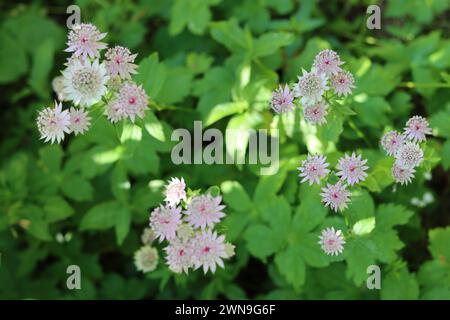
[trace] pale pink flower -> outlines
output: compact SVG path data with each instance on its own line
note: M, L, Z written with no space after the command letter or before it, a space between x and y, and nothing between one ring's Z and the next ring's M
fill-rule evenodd
M354 83L354 78L352 74L348 71L343 70L345 71L340 71L340 72L331 76L331 83L333 88L335 92L338 96L342 96L342 95L346 96L351 93L353 88L355 88Z
M172 207L178 205L182 200L186 200L186 190L185 192L186 185L184 179L172 178L168 183L166 186L165 195L165 199L164 199L168 204L168 205Z
M406 123L405 131L405 135L408 139L413 141L416 142L421 142L426 140L426 135L431 135L432 131L430 127L426 118L419 116L412 116Z
M137 54L131 54L130 49L120 46L116 46L116 47L108 49L104 57L108 60L106 62L110 76L113 77L119 75L121 79L131 79L131 74L136 74L137 65L133 64Z
M325 91L328 90L327 83L327 79L325 73L318 73L314 71L308 72L303 69L303 75L298 77L298 81L294 87L294 96L299 97L302 104L304 105L313 104L317 102L322 100L322 97Z
M332 74L335 74L341 71L340 65L345 64L340 59L339 55L335 51L328 49L326 49L319 52L316 56L313 63L313 68L320 73L324 73L328 76Z
M112 123L115 123L126 118L127 116L124 109L116 99L114 99L107 104L105 108L105 112L109 121Z
M156 267L158 263L159 257L157 249L154 248L150 246L144 246L134 253L134 262L137 269L139 271L146 273L153 271Z
M209 194L205 195L201 195L194 197L188 205L186 210L183 212L187 215L185 219L192 227L199 227L203 230L207 227L213 227L215 223L217 223L226 215L221 211L226 207L220 204L222 199L221 196L214 197Z
M205 274L210 270L213 274L216 269L216 265L219 265L222 269L224 266L222 259L228 258L224 241L224 235L217 236L216 232L213 232L210 230L207 231L203 231L198 233L192 241L193 245L193 261L195 270L202 266Z
M361 159L361 155L356 156L354 151L351 156L346 155L338 160L338 164L335 168L339 170L336 175L340 177L347 182L347 184L351 186L362 181L364 181L368 174L365 172L369 167L365 165L367 163L367 159L363 160Z
M160 205L160 207L155 208L151 214L150 219L150 226L161 243L165 239L170 240L176 238L176 231L178 226L181 222L181 208L177 207L172 207Z
M387 132L381 139L381 144L386 153L391 156L395 154L398 150L400 146L404 143L404 136L396 131L395 130Z
M301 166L297 168L300 172L299 176L304 178L300 181L302 183L309 180L309 185L311 185L315 182L320 185L320 178L324 177L331 171L326 168L330 165L326 161L326 157L322 155L310 155L309 153L307 159L301 162Z
M350 198L351 193L346 189L346 185L342 184L339 180L335 185L332 185L327 183L327 187L322 188L323 193L319 194L322 196L322 202L324 202L326 207L330 205L330 208L336 212L339 210L341 211L348 207L347 203L350 202Z
M397 164L394 164L392 168L392 175L395 181L399 183L401 183L401 185L408 184L409 184L414 177L415 169L411 168L403 168Z
M62 76L58 76L53 79L51 84L52 86L53 91L56 93L58 101L64 101L64 92L63 94L64 86L64 77Z
M87 131L90 126L90 122L91 118L87 112L83 109L76 109L72 107L71 107L69 112L70 116L70 123L69 127L70 131L76 135L80 134L81 133L82 134Z
M321 125L325 123L326 123L326 117L328 113L328 105L323 101L319 101L311 105L306 105L303 110L303 113L306 120L312 124L316 124Z
M418 144L410 142L408 142L401 145L395 155L396 162L400 167L405 168L413 168L421 164L423 160L424 155L422 150Z
M56 140L59 144L64 138L65 133L70 133L70 116L68 110L62 110L62 104L55 101L55 108L46 108L40 111L37 120L37 126L40 133L40 139L44 139L45 142L51 141L52 145Z
M100 42L106 35L106 33L100 33L96 26L88 23L82 23L74 26L70 31L68 37L68 43L67 41L68 48L65 49L66 52L73 52L74 57L80 57L84 61L88 56L92 58L99 57L99 51L106 48L108 46L104 43Z
M177 238L169 242L168 246L164 248L166 255L166 259L169 269L176 273L185 272L187 275L189 268L193 267L193 245L194 245L192 240L186 241L182 241Z
M322 230L322 233L319 237L320 241L318 242L321 246L322 250L328 255L337 255L343 252L344 248L345 241L343 236L341 230L336 230L332 227Z
M144 112L148 105L148 97L141 85L139 86L132 82L123 84L119 91L118 98L118 102L123 110L124 114L130 118L133 123L136 116L143 118L144 116Z
M286 84L284 88L280 85L278 89L273 91L272 95L271 106L273 110L277 113L282 113L290 111L294 108L294 106L293 102L294 98L290 90L288 85Z
M156 238L156 235L154 231L150 228L145 228L141 236L141 240L144 245L151 245Z

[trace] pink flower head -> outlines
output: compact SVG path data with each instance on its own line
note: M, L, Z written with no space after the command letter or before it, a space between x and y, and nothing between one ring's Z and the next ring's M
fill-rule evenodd
M341 71L340 65L345 64L340 59L339 55L333 50L326 49L319 52L316 56L313 63L313 68L320 73L324 73L328 76L332 74L335 74Z
M361 161L361 155L357 156L353 152L351 156L345 155L344 157L339 159L338 164L336 167L339 170L336 175L341 177L344 180L351 186L362 181L364 181L368 174L364 171L370 167L364 165L367 163L367 159Z
M106 106L106 114L108 119L111 123L115 123L126 118L127 116L124 109L121 105L117 100L111 100Z
M166 187L165 194L165 200L171 208L172 207L178 205L182 200L186 200L186 190L185 192L186 185L183 178L181 178L181 180L177 178L172 178Z
M193 240L193 250L194 248L193 258L194 268L197 269L202 266L205 274L210 270L213 274L216 269L216 264L223 268L224 266L222 259L228 258L224 241L224 235L217 236L216 232L213 232L210 230L206 231L202 231L197 234Z
M191 226L195 227L199 227L203 230L207 227L213 227L215 223L217 223L226 215L221 211L226 207L220 204L222 199L221 196L213 197L209 194L194 197L188 205L187 209L183 212L187 215L185 219Z
M346 189L346 185L342 184L339 180L335 185L332 185L327 183L327 187L322 188L323 193L319 194L322 196L322 202L324 202L326 207L330 205L330 208L336 212L339 210L341 211L348 207L347 202L350 202L350 198L351 193Z
M299 176L304 178L300 181L302 183L309 180L309 185L311 185L315 182L320 185L320 178L324 177L331 171L326 168L330 165L326 161L326 157L322 155L310 155L309 153L307 159L302 161L301 166L297 168L300 172Z
M327 83L327 79L325 73L318 73L314 71L308 72L303 69L303 75L298 77L298 81L294 87L294 97L300 97L301 104L306 105L313 104L317 102L322 100L322 97L325 91L328 90Z
M192 240L188 241L182 241L176 238L170 242L168 246L164 248L166 256L167 263L171 271L178 273L185 272L187 275L189 268L193 267L193 248L194 244Z
M431 135L432 131L430 127L429 126L427 119L420 116L412 116L406 123L405 131L405 135L408 139L413 141L416 142L421 142L426 140L426 135Z
M388 155L392 156L393 155L397 152L399 148L404 142L404 136L400 134L397 131L393 130L395 131L390 131L385 134L382 138L381 140L381 144L384 149Z
M150 219L150 226L155 233L156 237L161 242L165 239L170 240L176 238L176 231L178 226L181 222L181 208L176 207L172 207L160 205L160 207L155 208L151 214Z
M422 150L418 144L410 142L402 144L398 150L396 154L395 153L396 162L400 167L405 168L413 168L420 165L423 160L424 155Z
M326 117L328 113L328 105L323 101L319 101L311 105L306 105L303 110L303 113L306 120L312 124L316 124L321 125L325 123L326 123Z
M342 95L346 96L351 93L353 88L355 88L354 83L354 78L352 74L348 71L341 71L331 76L331 83L333 88L335 92L338 96L342 96Z
M321 246L322 250L328 255L337 255L341 253L344 249L345 240L342 234L341 230L336 230L332 227L322 230L322 233L319 237L320 241L318 242Z
M274 91L273 90L272 97L271 106L273 110L277 113L282 113L290 111L294 108L294 106L293 102L294 98L290 90L288 85L286 84L284 88L280 85L278 89Z
M88 114L83 108L79 109L74 109L76 108L71 107L69 112L70 116L70 124L69 128L71 132L77 135L81 133L82 134L87 131L90 125L90 122L91 118Z
M120 46L116 46L116 47L108 49L105 55L107 67L110 75L112 77L119 75L121 79L131 79L131 74L137 74L136 70L137 66L133 63L137 55L138 54L131 54L130 49Z
M118 102L123 110L124 114L130 118L133 123L136 116L143 118L145 109L147 108L148 102L148 97L141 85L139 86L134 83L126 83L120 88L118 98Z
M69 111L67 110L62 111L62 104L55 101L55 108L46 108L39 112L37 119L37 126L41 136L40 139L44 139L45 142L51 141L52 145L56 140L59 144L64 138L65 133L70 133L70 118Z
M403 168L397 164L394 164L392 168L392 175L395 181L399 183L402 185L407 184L405 185L409 184L414 177L415 169L411 168Z
M67 41L68 48L65 49L66 52L73 52L74 57L80 57L83 62L88 56L92 58L99 57L99 51L106 48L108 46L104 43L100 42L106 35L106 33L100 33L96 26L88 23L82 23L74 26L70 31L68 37L68 43Z

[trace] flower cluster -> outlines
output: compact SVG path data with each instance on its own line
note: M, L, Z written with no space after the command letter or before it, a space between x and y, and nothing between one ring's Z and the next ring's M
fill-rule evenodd
M387 155L394 157L396 161L392 167L392 175L395 181L402 185L410 183L414 177L415 169L417 167L422 163L424 157L424 153L419 143L426 141L426 135L431 135L432 131L426 119L420 116L412 116L406 123L403 133L400 133L394 130L388 132L381 138L381 144Z
M206 274L209 270L214 273L217 266L224 267L223 259L228 259L234 255L234 246L226 241L224 236L217 233L214 229L215 225L225 216L224 210L225 206L221 204L221 197L211 195L211 193L193 195L188 197L186 191L186 185L183 178L172 178L166 186L165 194L165 202L153 210L150 216L150 229L145 229L142 238L144 246L136 252L135 259L137 269L145 272L142 267L143 263L137 257L144 256L143 248L150 247L153 240L168 241L168 245L164 249L166 256L166 261L169 269L176 273L188 273L189 269L197 269L201 267Z
M89 129L91 123L89 113L92 106L100 103L99 107L103 107L108 118L112 123L129 118L133 123L136 117L143 118L144 111L148 106L148 97L143 88L132 81L131 76L137 73L134 61L137 55L131 53L129 49L119 46L107 49L107 44L102 42L106 35L98 30L96 26L88 23L76 24L69 32L66 51L72 53L65 64L66 68L61 71L62 75L55 78L52 82L52 86L60 103L56 103L55 108L46 108L39 112L37 123L41 139L46 142L59 143L63 140L66 133L83 134ZM61 102L70 101L73 105L64 111ZM101 57L101 51L106 49L103 60Z
M303 69L301 76L298 76L298 82L292 85L290 90L289 85L281 86L272 93L271 107L277 113L285 113L294 109L296 105L301 104L303 107L303 113L305 120L314 125L321 125L326 123L326 118L331 100L337 98L351 94L353 88L355 88L353 75L348 71L342 69L341 66L344 62L340 58L338 54L332 50L326 49L318 53L315 58L310 72Z
M347 208L350 201L351 193L347 188L364 181L367 176L366 171L368 168L366 159L362 159L362 155L357 155L353 152L350 156L346 154L341 158L338 161L334 175L340 179L333 185L327 182L320 195L325 206L331 208L334 212L342 211ZM307 159L302 161L301 166L297 169L300 171L301 183L308 182L310 186L314 183L321 184L321 179L329 177L331 170L327 168L331 165L326 162L326 157L322 155L312 155L308 154ZM345 241L342 232L333 228L326 228L322 232L319 243L324 252L329 255L337 255L343 252Z

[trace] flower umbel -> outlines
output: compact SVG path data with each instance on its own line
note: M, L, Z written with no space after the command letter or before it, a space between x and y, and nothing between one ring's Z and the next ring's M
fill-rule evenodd
M403 168L397 164L394 164L392 168L392 175L394 178L394 180L402 185L407 184L405 185L409 184L414 177L415 169L411 168Z
M84 61L88 56L94 58L99 56L99 51L106 48L108 46L104 43L100 42L106 35L106 33L100 33L96 26L88 23L84 23L75 25L69 33L67 42L68 48L65 49L66 52L73 52L74 57L80 57Z
M136 71L137 65L133 64L137 54L131 54L130 49L120 46L116 46L116 47L108 49L105 55L108 70L111 77L118 76L122 79L131 79L131 75L137 73Z
M420 116L413 116L406 122L405 133L406 138L415 142L421 142L426 140L426 135L431 135L432 131L430 127L429 126L427 119L424 118Z
M323 193L319 194L322 196L322 202L324 202L326 207L328 206L336 212L339 210L341 211L349 206L346 203L350 202L350 198L351 193L346 189L346 185L342 184L339 180L335 185L332 185L327 183L327 187L322 188Z
M178 225L181 223L181 208L176 207L172 207L160 205L160 207L155 208L151 214L150 219L150 226L161 243L165 239L170 240L175 238Z
M423 160L424 155L422 150L418 144L411 142L407 142L400 147L395 155L396 159L396 163L403 168L413 168L419 165Z
M91 118L88 114L84 109L78 109L71 107L69 112L70 116L70 123L69 127L70 131L76 135L81 134L82 134L88 130L90 126L90 122Z
M312 104L322 100L322 97L325 91L328 90L326 75L323 73L318 73L313 71L309 72L303 70L303 75L298 77L298 81L294 87L294 96L300 98L301 103L305 105Z
M383 136L381 140L381 144L384 150L386 151L387 155L393 155L397 152L399 148L404 142L404 136L397 132L397 131L393 130L388 132Z
M341 177L347 184L351 186L362 181L364 181L368 174L365 172L369 167L365 165L367 162L367 160L362 160L360 155L356 156L354 151L351 156L345 155L344 157L339 159L338 164L336 168L340 170L335 174Z
M139 86L134 83L126 83L119 89L118 99L117 101L123 113L130 118L133 123L136 116L143 118L144 112L148 105L148 97L141 85Z
M330 165L326 161L326 157L322 155L311 155L309 154L307 159L302 161L301 166L297 168L300 172L299 176L304 178L300 181L302 182L309 181L309 185L311 185L315 182L320 185L320 178L324 177L331 171L326 168Z
M165 199L164 199L168 204L168 205L172 207L178 205L182 200L186 200L186 190L185 192L186 185L183 178L180 179L176 178L172 178L166 186L165 195Z
M220 204L222 199L221 196L214 197L209 194L194 197L188 205L187 210L183 211L186 215L186 222L192 226L201 228L202 230L208 227L213 227L215 223L220 222L221 218L226 215L221 211L226 207Z
M153 271L156 267L158 263L159 257L158 252L155 248L148 246L144 246L134 253L134 259L135 265L138 271L142 271L143 273L147 273Z
M39 112L37 120L37 126L41 136L40 138L46 142L51 141L52 145L56 140L59 144L64 138L65 133L70 133L70 115L68 110L62 110L62 104L55 101L55 108L46 108Z
M340 64L341 66L344 62L341 61L339 56L334 50L326 49L319 52L315 57L313 65L313 69L317 70L320 73L324 73L327 75L335 74L341 71Z
M293 101L294 99L293 95L290 90L288 85L286 84L284 88L280 85L278 89L273 91L272 95L271 106L273 110L277 113L282 113L287 112L293 109L294 107Z
M168 246L164 248L167 255L166 256L167 263L169 267L173 272L178 273L184 272L187 274L189 269L193 266L193 241L183 241L176 239L171 241Z
M319 237L320 241L318 242L321 246L322 250L328 255L337 255L343 252L344 248L345 241L343 236L341 230L335 230L334 227L324 229Z
M324 102L326 101L319 101L311 105L306 105L303 110L303 112L305 119L309 122L314 125L316 124L321 125L326 123L326 117L328 113L328 105Z
M228 258L224 242L224 235L218 236L215 232L209 231L203 231L196 236L193 240L193 261L195 269L202 267L205 274L210 270L213 274L216 269L216 265L219 265L222 269L224 266L222 259L224 258Z
M354 78L351 72L343 70L345 71L343 71L338 72L338 73L331 76L331 84L335 92L338 96L347 96L347 95L352 93L352 89L355 88L354 83Z

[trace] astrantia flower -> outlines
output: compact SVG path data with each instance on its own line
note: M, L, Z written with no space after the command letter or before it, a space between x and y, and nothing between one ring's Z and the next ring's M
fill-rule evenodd
M418 144L410 142L408 142L401 145L395 155L396 162L400 167L407 168L413 168L417 166L422 162L424 154L422 150Z
M86 60L87 55L92 58L99 57L99 50L106 48L108 46L104 43L100 42L106 35L106 33L100 33L96 26L88 23L83 23L74 26L70 31L68 37L68 43L67 41L68 48L65 49L66 52L73 52L73 55L77 57L81 57L83 61Z
M405 136L412 141L421 142L426 140L426 135L431 135L432 131L430 127L429 126L427 119L424 118L420 116L414 116L408 120L406 124L405 131Z
M343 70L331 76L331 83L333 88L335 92L338 96L342 96L342 95L346 96L351 93L353 88L355 88L354 83L354 78L352 74L348 71Z
M340 176L347 182L347 184L351 186L362 181L364 181L367 176L365 172L369 167L365 165L367 162L367 160L362 160L360 155L356 156L354 151L351 156L345 155L344 157L339 159L338 164L336 167L339 171L335 175Z
M332 227L322 230L322 233L319 237L320 241L318 242L321 246L322 250L328 255L337 255L341 253L344 249L345 240L342 234L341 230L336 230Z
M60 143L64 138L65 133L70 133L69 124L70 126L70 118L69 111L67 110L62 111L62 107L61 103L58 104L55 100L55 108L46 108L40 111L37 120L37 126L40 133L40 139L44 139L45 142L51 141L51 143L57 142Z
M62 76L56 76L52 81L52 88L55 93L56 93L58 101L64 101L64 96L63 92L64 88L64 77Z
M193 228L189 225L187 223L183 223L179 225L179 226L176 233L177 234L177 238L181 240L182 241L188 241L193 236L194 232Z
M321 192L322 199L321 201L325 203L325 206L330 206L330 208L336 212L339 210L341 211L349 206L346 203L350 202L350 198L351 193L346 189L346 185L342 184L339 180L335 185L332 185L327 183L327 187L322 188L322 194Z
M71 107L69 112L70 116L70 123L69 127L70 131L76 135L77 135L81 133L82 134L89 129L91 117L88 114L84 109L76 109L72 107Z
M328 91L326 75L323 73L318 73L313 71L309 72L303 70L303 75L297 79L300 80L295 84L294 89L294 93L295 97L300 97L301 103L305 105L309 104L313 104L317 102L322 100L322 96L327 89Z
M320 178L324 177L331 171L326 168L330 165L326 161L326 157L322 155L308 155L308 159L301 161L301 166L297 168L300 172L299 176L304 178L300 181L302 183L309 180L309 185L311 185L315 182L320 185Z
M141 236L141 240L144 245L151 245L154 240L156 239L156 235L154 231L153 230L149 228L145 228Z
M191 226L195 227L199 227L204 230L207 227L213 227L215 223L220 222L221 218L226 215L221 211L226 207L220 204L222 199L221 196L214 197L209 194L194 197L188 205L187 210L183 211L186 215L185 219Z
M177 207L172 207L160 205L160 207L155 208L151 214L150 219L150 226L161 243L165 239L170 240L175 238L178 225L181 223L181 209Z
M106 84L109 78L104 64L96 60L92 63L88 60L83 64L79 61L75 61L66 68L62 73L64 77L64 89L63 93L65 98L73 101L75 105L89 106L99 101L106 92L107 91Z
M216 269L216 264L223 268L225 267L222 260L228 257L225 246L224 241L224 235L217 236L216 232L212 232L211 230L199 232L192 241L193 247L193 261L195 269L202 267L205 274L209 269L213 274Z
M131 74L136 74L137 65L133 64L137 54L131 54L130 49L120 46L116 46L116 47L108 49L105 55L107 62L106 62L110 76L115 77L113 76L119 75L121 79L131 79Z
M178 239L175 239L170 242L168 246L164 248L166 254L166 258L169 269L174 272L179 273L183 272L188 273L189 268L193 267L193 241L182 241Z
M303 110L303 113L306 120L312 124L316 124L321 125L325 123L326 123L326 117L328 113L328 105L323 101L319 101L311 105L306 105Z
M394 164L392 168L392 175L394 178L394 180L402 185L407 184L409 184L414 177L415 169L411 168L403 168L397 164Z
M386 151L387 155L393 155L397 152L399 148L404 142L404 136L396 131L394 130L395 131L390 131L388 132L382 137L381 142L383 149Z
M170 206L175 206L179 204L182 200L186 200L186 190L185 192L186 185L184 179L172 178L166 187L165 193L165 199L164 199L168 204Z
M139 86L134 83L129 82L122 85L119 91L118 98L118 102L124 113L134 122L136 116L143 118L145 109L147 108L148 102L148 97L141 85Z
M154 270L156 267L158 263L159 255L158 257L158 252L155 248L148 246L144 246L134 253L134 262L136 267L138 271L143 271L141 272L146 273Z
M341 66L344 62L341 61L339 55L333 50L326 49L319 52L316 56L314 60L313 67L315 69L320 73L324 73L327 75L335 74L341 71L340 64Z
M124 109L119 103L117 100L112 100L106 105L105 110L108 119L111 123L115 123L126 118L127 116Z
M272 95L271 106L273 110L277 113L282 113L287 112L293 109L294 107L293 100L294 98L290 90L288 85L286 84L284 88L280 85L278 89L273 91Z

